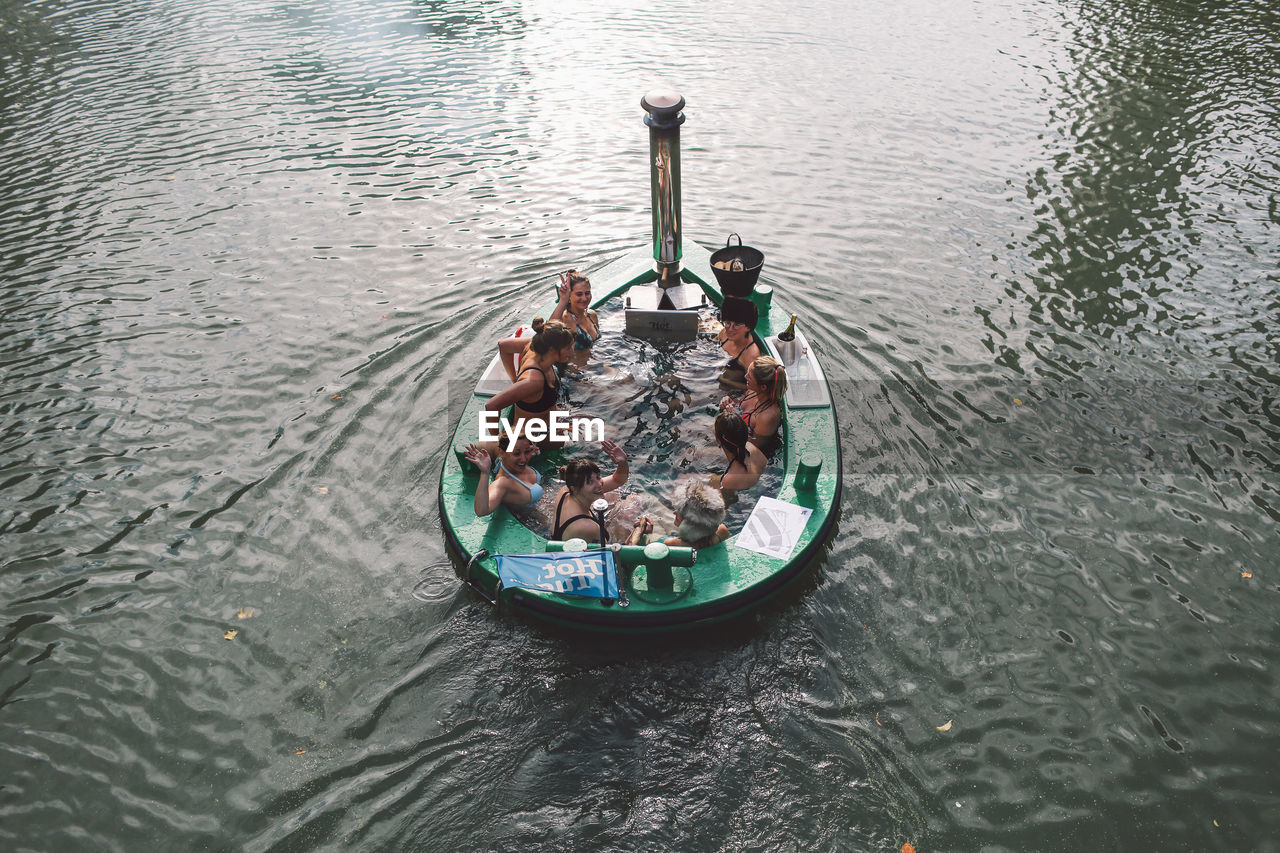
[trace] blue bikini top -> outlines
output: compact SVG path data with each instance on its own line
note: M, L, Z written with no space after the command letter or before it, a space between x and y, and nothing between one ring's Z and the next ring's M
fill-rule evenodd
M530 495L529 505L536 503L542 497L543 491L540 472L533 468L536 479L534 484L529 484L520 478L510 472L499 457L498 462L499 467L514 481L527 489Z

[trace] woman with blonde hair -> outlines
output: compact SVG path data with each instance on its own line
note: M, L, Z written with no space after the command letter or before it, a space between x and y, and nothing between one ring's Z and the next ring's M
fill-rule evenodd
M781 404L787 388L787 378L784 366L771 356L760 356L753 361L746 373L747 392L738 401L726 396L721 403L721 409L738 413L747 426L752 441L763 449L776 441L782 420Z

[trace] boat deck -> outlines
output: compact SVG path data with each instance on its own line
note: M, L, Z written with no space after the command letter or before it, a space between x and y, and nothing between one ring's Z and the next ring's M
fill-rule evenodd
M788 366L789 388L784 410L785 438L781 487L771 497L812 511L789 559L780 559L738 546L738 531L725 542L698 551L696 563L688 569L675 568L676 587L647 590L645 568L638 569L628 590L629 606L607 605L596 599L525 589L499 589L493 555L541 553L547 551L547 540L524 525L503 507L484 519L475 517L472 506L478 474L460 452L474 437L478 417L489 395L479 386L467 402L454 432L454 452L445 460L440 487L441 512L450 545L463 564L466 575L481 594L560 625L619 632L662 631L706 625L744 613L775 594L807 567L833 524L839 503L841 463L836 418L827 384L816 357L800 334L795 357ZM653 282L652 259L647 250L629 254L592 274L596 307L636 285ZM685 253L682 280L699 285L716 304L723 299L710 270L710 254L696 245ZM771 355L778 357L776 339L770 335L769 316L784 316L764 302L756 332ZM812 489L796 489L796 477L801 461L820 464ZM760 296L768 295L767 286L756 288ZM490 556L472 560L482 552Z

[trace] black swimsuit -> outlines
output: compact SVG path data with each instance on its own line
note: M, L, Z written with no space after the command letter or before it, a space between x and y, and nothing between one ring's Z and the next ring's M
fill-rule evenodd
M747 368L742 363L740 359L743 353L754 344L754 339L741 349L738 354L730 358L723 369L727 373L741 374L745 378ZM721 347L723 350L723 343Z
M516 405L526 412L535 414L548 411L553 408L558 399L559 393L558 385L552 385L547 378L545 372L535 365L530 365L519 371L517 378L530 370L538 370L544 381L544 390L540 398L532 403L517 401Z
M569 525L578 520L583 519L597 521L593 516L581 513L560 523L555 526L552 534L552 540L561 540ZM567 490L560 498L557 505L554 517L558 518L565 499L569 497L569 493ZM607 531L601 523L600 528L602 546L607 544L608 536Z

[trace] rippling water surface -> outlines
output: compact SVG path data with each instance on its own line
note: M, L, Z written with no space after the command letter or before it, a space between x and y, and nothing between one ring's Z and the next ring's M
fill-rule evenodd
M1280 590L1280 117L1280 12L1265 0L905 2L573 2L0 0L0 751L0 845L13 850L610 849L639 850L1278 850L1277 594ZM684 235L713 246L732 231L766 252L766 274L825 357L844 434L845 492L836 534L806 587L746 625L672 642L601 643L555 636L504 615L459 588L441 535L436 493L451 407L499 336L544 300L553 271L597 266L648 239L647 137L637 101L659 83L684 92Z

